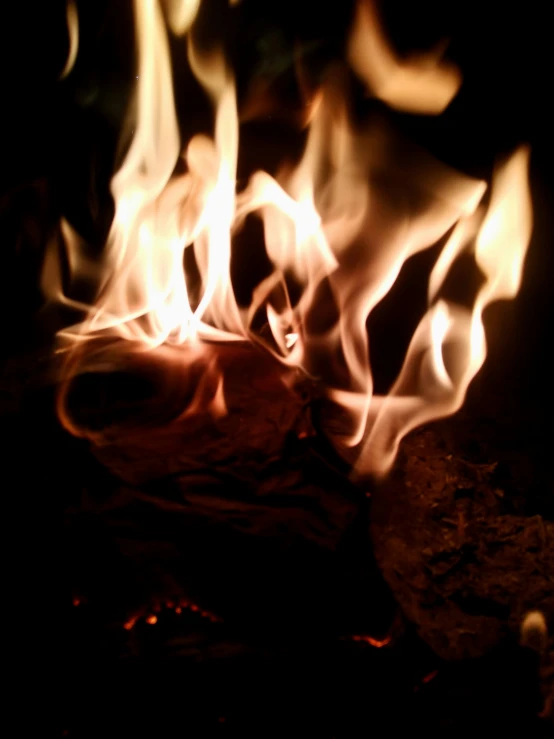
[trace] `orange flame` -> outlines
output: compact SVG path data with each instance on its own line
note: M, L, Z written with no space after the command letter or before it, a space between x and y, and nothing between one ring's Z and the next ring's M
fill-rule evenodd
M487 183L460 174L404 143L377 119L363 126L351 123L343 78L330 74L311 104L308 138L299 164L285 167L274 177L263 171L254 172L245 189L237 193L236 172L239 143L239 125L234 79L221 50L201 51L192 34L200 0L164 0L165 17L158 0L134 0L138 49L138 84L134 134L125 159L112 180L115 214L101 264L92 261L78 234L65 219L61 224L69 282L63 283L59 254L53 245L44 263L43 286L50 296L86 313L85 320L60 332L61 339L73 349L94 338L125 339L146 349L166 344L197 346L203 342L249 340L261 343L281 361L320 379L330 400L346 411L349 421L336 443L358 448L357 473L383 475L391 466L401 439L412 427L454 412L461 405L470 382L485 360L486 348L482 316L487 304L517 294L532 223L527 177L529 151L521 147L494 175L488 206L483 205ZM373 94L395 108L423 113L439 113L453 98L460 84L459 72L436 55L401 62L386 40L372 2L358 2L348 47L349 63ZM450 232L429 279L429 308L415 331L398 378L386 398L374 395L366 323L369 314L390 290L407 258L435 244ZM175 173L182 152L175 108L166 21L173 33L187 35L187 62L213 107L214 135L195 134L184 147L185 174ZM252 213L262 220L267 255L274 270L255 287L249 307L238 306L230 273L233 237ZM470 310L440 295L456 259L464 252L471 253L485 280ZM214 417L226 413L224 381L211 366L203 387ZM192 301L183 264L186 249L193 251L200 279L199 298ZM92 305L70 298L72 279L96 283L98 296ZM287 288L290 275L301 287L301 296L293 302ZM253 327L263 311L270 334L263 337Z

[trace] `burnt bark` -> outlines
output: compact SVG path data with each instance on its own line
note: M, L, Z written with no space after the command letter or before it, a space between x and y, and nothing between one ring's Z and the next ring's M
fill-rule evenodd
M36 636L26 645L34 658L50 643L63 663L61 727L80 737L96 736L112 713L117 734L148 727L159 736L169 736L177 724L192 732L218 730L250 734L280 735L294 725L321 736L356 736L385 723L394 732L417 726L431 735L462 735L477 724L486 732L543 737L549 731L536 715L547 706L552 680L551 650L541 658L518 645L519 620L527 609L540 609L552 624L552 533L544 465L537 457L537 442L521 419L465 415L407 438L395 474L369 497L348 481L348 471L319 433L317 389L283 381L278 365L261 357L260 387L244 383L243 370L226 374L231 420L200 414L191 427L181 412L167 415L175 399L169 382L143 415L140 425L132 402L114 416L119 425L109 424L110 393L94 417L103 434L101 443L70 437L55 420L52 389L27 389L2 413L7 459L16 463L20 488L12 521L19 543L32 559L19 577L41 608L25 632ZM387 635L392 640L382 648L375 647Z

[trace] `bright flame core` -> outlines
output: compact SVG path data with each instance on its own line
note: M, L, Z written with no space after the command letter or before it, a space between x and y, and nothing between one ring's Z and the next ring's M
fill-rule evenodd
M99 290L92 306L65 296L57 251L48 252L43 273L43 288L62 303L87 312L84 320L59 334L74 349L95 338L125 339L148 350L166 343L197 346L206 341L250 340L262 344L286 365L298 367L323 382L329 399L347 412L348 426L336 443L359 447L357 472L381 476L391 467L401 438L417 425L452 413L461 406L469 383L485 360L486 348L482 314L490 302L516 296L532 227L527 175L529 152L521 147L494 175L488 206L483 203L487 183L461 175L413 150L405 151L378 120L361 131L350 123L343 85L332 77L319 91L313 104L306 146L300 164L273 177L261 170L253 174L246 188L237 194L236 173L239 142L239 122L233 76L221 52L201 53L191 34L200 0L175 2L152 0L134 0L138 55L135 133L123 164L111 180L116 212L100 266L89 259L80 237L65 220L61 224L70 276L95 280ZM428 113L440 112L457 93L459 72L435 59L401 64L385 39L372 4L363 1L355 16L348 49L351 66L373 94L395 108ZM429 279L429 307L415 331L398 378L386 397L374 395L366 323L369 314L390 290L407 258L433 245L450 232ZM166 20L173 33L187 35L188 64L213 105L214 136L193 135L182 152L175 108ZM252 213L263 222L265 248L274 271L254 289L249 307L238 305L230 277L232 238ZM441 297L441 291L456 259L464 252L472 254L485 279L470 309ZM199 299L191 301L184 265L185 250L192 248L200 279ZM224 378L219 378L212 406L214 416L226 413ZM293 304L287 289L286 275L292 275L303 291ZM263 338L252 326L263 310L271 336ZM175 173L181 154L186 164L184 175ZM394 186L379 187L383 173Z

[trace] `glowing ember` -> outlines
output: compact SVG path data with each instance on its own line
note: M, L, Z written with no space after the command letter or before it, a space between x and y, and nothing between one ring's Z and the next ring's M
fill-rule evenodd
M69 279L84 278L98 285L95 303L86 305L66 295L58 250L53 246L44 262L43 285L49 295L87 314L82 322L63 331L60 337L69 351L67 382L60 397L60 418L76 434L90 433L73 422L65 405L69 383L79 370L109 368L115 340L127 340L143 351L168 344L198 348L210 342L251 341L262 345L287 365L299 368L322 383L330 400L348 414L348 427L333 439L337 446L358 447L357 473L381 475L391 468L401 438L415 426L458 410L470 383L486 357L483 311L493 301L514 297L518 290L532 224L527 178L529 152L523 147L497 169L486 201L487 183L460 174L415 151L399 150L396 138L379 119L362 127L351 122L345 85L331 75L310 102L309 131L304 153L297 166L284 166L275 178L262 171L254 173L244 190L237 192L236 171L239 142L239 123L233 75L221 48L202 49L194 35L200 0L159 2L155 0L134 0L138 54L136 111L132 140L123 163L111 181L116 211L101 263L92 262L81 239L68 222L61 223ZM451 101L460 84L460 73L436 54L400 62L385 38L372 2L359 2L348 43L348 61L369 92L394 108L427 114L438 113ZM449 235L429 279L428 309L416 329L399 376L386 397L374 395L366 319L391 288L407 259ZM213 106L213 135L194 134L182 152L173 94L167 24L172 33L186 36L188 64ZM254 288L250 306L238 305L230 271L233 237L253 213L262 220L267 255L274 270ZM470 254L485 278L470 309L444 296L444 286L458 256ZM226 414L225 381L215 361L186 412L191 413L207 403L214 418ZM73 3L68 6L71 47L65 73L71 69L76 51L77 21ZM193 252L200 283L192 298L191 281L183 266L185 251ZM395 184L394 195L376 184L384 172ZM291 275L302 293L293 299L288 290ZM103 349L93 358L94 339L104 340ZM260 314L265 314L265 331L258 330Z
M433 680L438 674L438 669L436 669L426 675L422 680L423 684L427 684Z
M355 635L351 637L352 641L363 642L375 648L383 648L391 643L391 637L386 637L380 640L367 635Z
M133 617L124 623L124 629L129 631L133 629L138 619L138 616L134 617Z
M544 615L539 611L531 611L525 615L520 628L520 638L521 644L537 651L539 654L545 651L548 641L548 631Z
M148 610L145 608L140 610L136 613L123 624L123 628L128 631L132 630L140 619L143 619L146 624L151 625L158 623L158 615L164 607L161 603L155 602L150 605ZM176 615L180 615L187 609L198 616L213 623L217 623L222 621L222 619L210 612L201 609L197 604L182 601L176 607L172 601L167 601L164 608L168 611L173 611Z

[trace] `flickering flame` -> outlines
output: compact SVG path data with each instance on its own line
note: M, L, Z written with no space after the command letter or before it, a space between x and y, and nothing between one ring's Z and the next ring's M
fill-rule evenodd
M186 32L191 25L198 11L200 0L166 0L164 3L166 9L169 26L174 33L180 35Z
M482 311L494 300L513 298L519 289L525 255L532 228L531 205L527 182L529 150L521 148L494 174L490 202L474 241L472 223L478 209L462 217L443 250L430 279L429 301L433 304L417 328L398 379L387 397L373 404L367 419L369 430L360 458L359 472L384 473L391 465L402 437L410 430L423 423L455 412L462 404L469 384L484 362L486 355L486 344ZM436 299L456 256L466 248L473 248L476 260L484 275L484 282L471 309ZM456 350L451 367L446 368L443 358L444 348L449 341Z
M288 164L274 177L263 171L254 172L245 188L237 192L236 170L239 145L239 124L234 79L221 48L207 51L196 44L194 30L200 0L135 0L138 77L134 131L125 159L111 181L116 212L100 265L89 256L86 245L65 219L60 226L64 241L65 282L58 247L53 245L44 263L43 287L54 298L86 314L82 321L60 333L72 357L70 375L76 373L92 339L126 340L146 351L164 344L187 345L193 357L209 342L249 340L262 345L283 363L302 370L325 386L329 400L346 411L349 423L332 437L336 444L358 448L357 473L379 475L391 468L401 438L415 426L454 412L461 405L470 382L487 355L482 312L493 301L514 297L518 290L532 223L527 178L529 151L521 147L494 174L489 200L484 201L487 183L459 174L399 140L378 118L364 126L351 123L346 88L340 75L330 73L311 104L308 136L302 158L295 166ZM372 3L359 2L348 44L350 65L373 93L393 108L434 114L445 108L460 86L459 72L436 57L401 62L386 41ZM366 319L391 288L407 259L449 235L429 278L428 309L416 329L397 380L386 397L374 395ZM173 95L172 68L166 23L174 34L186 36L188 64L212 104L214 135L196 134L182 148ZM238 304L231 279L232 240L252 215L262 220L266 252L274 270L254 288L249 306ZM444 297L444 285L459 255L470 254L485 278L470 309ZM225 380L212 359L184 416L206 407L215 418L226 413ZM71 297L75 280L96 285L98 293L92 305ZM186 249L193 252L200 283L193 296L184 263ZM300 287L300 297L289 294L290 278ZM74 426L62 411L62 420L76 433L90 433ZM264 314L267 331L259 331L259 316Z
M378 13L372 0L364 0L357 4L355 22L349 45L349 59L352 67L374 95L396 109L414 113L437 114L444 109L456 94L461 83L460 73L454 65L441 59L441 49L403 61L395 53L387 40L379 19Z
M65 78L71 71L75 63L77 57L79 41L79 33L78 14L75 0L67 0L66 11L69 41L69 47L67 59L63 69L60 75L60 79Z

